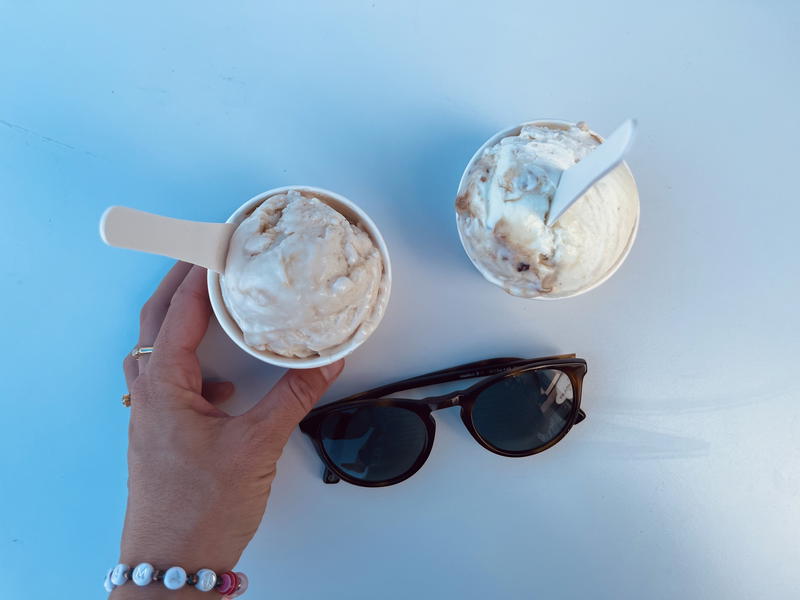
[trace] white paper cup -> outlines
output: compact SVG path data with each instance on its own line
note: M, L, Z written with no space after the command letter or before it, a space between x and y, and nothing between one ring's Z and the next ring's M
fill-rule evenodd
M636 215L634 225L626 245L617 259L603 275L587 284L579 290L561 294L555 293L530 297L529 299L542 300L555 300L573 297L587 292L597 287L607 280L617 271L629 254L637 235L639 224L639 200L638 189L632 173L625 161L603 177L602 181L614 180L621 193L634 195L636 200ZM518 135L523 127L529 125L535 125L563 129L577 124L568 121L553 119L545 119L527 122L498 132L487 140L475 153L465 168L460 181L457 196L461 195L469 174L473 166L481 157L485 149L495 145L504 138ZM486 280L504 289L503 283L490 271L472 256L471 249L465 240L456 213L457 227L462 246L473 264ZM603 138L594 131L590 131L591 135L601 142Z
M213 311L223 330L242 350L262 361L285 368L313 368L330 364L350 354L366 340L377 327L384 314L390 294L392 278L389 254L384 240L378 228L365 212L351 201L340 195L324 189L308 186L286 186L269 190L258 195L249 200L237 209L226 222L238 225L258 206L269 197L295 190L306 196L314 196L341 214L353 224L360 225L370 236L381 255L383 263L383 279L381 291L378 297L374 319L374 326L368 335L357 335L341 346L333 353L307 358L295 358L287 357L268 351L260 351L246 344L241 330L229 312L223 300L220 282L220 274L209 270L207 278L210 301Z

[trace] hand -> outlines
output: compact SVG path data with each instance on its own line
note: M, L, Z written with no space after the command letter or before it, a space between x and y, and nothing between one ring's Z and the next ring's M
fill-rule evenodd
M180 262L173 267L141 311L139 344L154 346L154 352L137 360L127 356L123 365L131 397L128 461L128 503L119 561L133 567L144 560L161 569L176 565L190 572L206 567L219 572L233 569L258 527L264 513L277 461L293 429L327 389L343 368L343 361L319 369L290 371L250 410L241 416L231 417L214 405L234 393L230 382L204 383L195 351L205 333L211 313L204 270ZM206 595L187 586L175 593L155 583L141 588L129 582L113 591L112 600L128 598L210 598Z

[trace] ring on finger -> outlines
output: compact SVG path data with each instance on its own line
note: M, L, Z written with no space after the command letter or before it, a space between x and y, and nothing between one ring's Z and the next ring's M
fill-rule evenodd
M153 353L154 348L150 346L136 346L131 353L132 357L137 360L144 355Z

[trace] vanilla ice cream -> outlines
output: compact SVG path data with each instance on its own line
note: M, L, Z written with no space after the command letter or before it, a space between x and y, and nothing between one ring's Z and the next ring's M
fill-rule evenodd
M385 290L383 262L379 251L368 234L318 198L292 190L266 199L238 225L230 241L225 271L220 279L223 300L229 312L241 329L246 344L258 350L269 351L282 356L303 358L330 354L355 337L369 335L377 324Z
M473 159L462 182L456 202L458 229L467 254L484 276L513 295L525 297L561 297L575 294L592 286L609 275L624 257L635 233L638 217L638 193L626 165L622 164L589 189L552 227L544 224L562 172L579 161L601 142L584 124L533 123L522 126L517 135L510 135L487 147Z

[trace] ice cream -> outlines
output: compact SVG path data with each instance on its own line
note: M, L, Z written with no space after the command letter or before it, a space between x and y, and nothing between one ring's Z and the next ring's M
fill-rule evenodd
M238 225L230 242L225 270L219 281L225 306L242 331L246 344L258 350L269 351L282 356L303 358L330 354L355 337L369 335L377 324L385 290L383 262L379 251L368 234L318 198L292 190L266 199Z
M561 297L575 294L603 280L623 259L633 237L638 219L638 194L626 165L621 165L593 186L552 227L545 224L552 197L563 171L578 162L601 142L584 124L532 123L488 146L473 159L462 182L456 202L457 224L467 254L484 276L513 295L525 297Z

